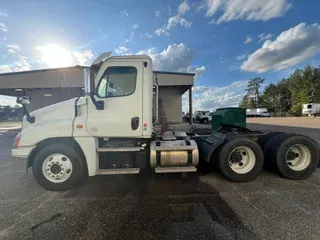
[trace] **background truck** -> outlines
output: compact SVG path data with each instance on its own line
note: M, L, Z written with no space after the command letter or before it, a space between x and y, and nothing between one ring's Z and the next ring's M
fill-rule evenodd
M303 104L302 107L302 115L315 116L320 115L320 103L309 103L307 104Z
M199 123L203 123L205 124L211 121L212 119L211 113L212 114L210 111L198 111L196 114L196 121L201 122Z
M99 56L85 72L85 88L86 96L68 100L29 113L27 109L30 99L26 96L17 97L17 102L23 105L25 114L22 125L22 131L16 136L12 153L15 167L22 165L28 170L31 166L36 181L47 190L63 190L71 188L88 176L115 174L164 173L175 173L196 172L200 161L205 167L217 166L228 180L238 182L251 181L260 173L265 162L276 167L283 176L292 179L303 179L309 177L315 170L319 160L319 153L316 143L306 136L287 134L279 132L264 133L248 130L245 126L245 112L238 108L224 109L215 112L211 132L168 132L164 115L157 116L159 112L164 113L159 107L158 86L153 80L152 61L148 55L110 57L111 52ZM155 123L161 123L161 131L155 131ZM157 91L153 95L153 88Z
M246 112L246 116L249 117L270 117L270 112L269 114L267 108L255 108L253 109L247 109Z

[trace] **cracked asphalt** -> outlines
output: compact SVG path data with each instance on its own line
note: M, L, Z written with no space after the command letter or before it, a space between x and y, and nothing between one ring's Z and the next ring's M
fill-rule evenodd
M309 179L301 181L293 181L282 178L275 173L265 171L254 181L246 183L234 183L226 181L218 171L192 174L185 178L178 175L156 176L152 177L140 176L99 176L91 178L85 183L77 188L62 192L52 192L42 189L35 181L31 173L27 175L20 173L14 175L10 154L15 131L0 132L0 239L137 239L320 239L320 230L319 226L320 216L320 171L318 170ZM320 129L296 129L281 127L281 131L300 131L320 140ZM250 128L267 131L277 131L274 126L260 125L256 126L249 124Z

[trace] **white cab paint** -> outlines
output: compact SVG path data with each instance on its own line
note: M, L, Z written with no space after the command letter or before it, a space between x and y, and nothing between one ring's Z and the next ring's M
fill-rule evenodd
M99 155L97 151L99 145L98 142L97 138L93 137L75 137L76 142L79 144L85 156L87 164L88 170L88 174L89 176L93 176L97 174L97 170L99 169Z
M52 105L35 111L29 114L32 116L35 116L35 123L31 124L27 122L25 116L23 119L23 125L21 134L21 138L19 146L30 146L35 145L41 141L47 139L57 137L71 137L73 129L73 122L75 111L74 105L75 103L75 98L69 100Z
M96 100L100 101L104 101L104 110L97 110L90 98L88 101L87 131L93 136L100 137L135 137L139 138L143 136L144 127L143 126L143 121L147 121L147 128L146 132L151 134L152 129L152 101L150 101L152 96L152 68L151 59L147 56L124 56L122 57L112 57L106 60L101 67L95 79L95 87L97 87L106 70L110 67L135 67L137 70L137 74L135 90L131 95L125 96L102 98L95 96ZM131 119L135 117L139 117L139 127L135 130L131 130ZM144 80L144 72L149 77ZM144 62L148 62L147 67L144 67Z

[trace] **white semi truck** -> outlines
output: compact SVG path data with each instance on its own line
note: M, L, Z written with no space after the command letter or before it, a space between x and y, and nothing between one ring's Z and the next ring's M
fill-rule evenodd
M270 117L270 112L269 114L267 108L256 108L254 109L247 109L246 112L246 116L249 117Z
M320 115L320 103L309 103L307 104L303 104L302 107L302 115L314 116Z
M224 176L232 181L241 182L253 180L261 171L265 160L276 165L281 174L290 179L302 179L308 177L314 172L319 160L319 152L314 141L305 136L280 133L264 133L251 131L245 128L221 123L219 128L209 133L155 132L154 127L159 118L158 113L158 106L153 106L153 97L158 98L157 82L153 82L152 59L148 56L118 56L110 57L111 53L107 52L98 57L89 68L85 70L85 82L86 96L79 97L55 104L29 113L27 109L30 99L26 96L18 97L17 102L22 104L25 112L21 132L16 136L12 153L16 168L22 165L27 171L31 166L36 180L40 185L49 190L65 190L73 187L82 179L89 176L113 174L136 174L147 171L158 173L195 172L200 161L212 163L216 162ZM153 117L153 107L157 109ZM157 93L153 95L153 87Z

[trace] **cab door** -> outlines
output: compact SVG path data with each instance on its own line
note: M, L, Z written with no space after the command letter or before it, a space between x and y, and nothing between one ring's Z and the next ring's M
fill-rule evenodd
M114 59L110 58L101 67L95 79L95 99L98 101L103 101L104 107L100 110L98 110L89 97L88 101L87 130L92 136L109 137L142 137L142 93L143 71L143 61L140 59L130 59L126 60L122 59Z

